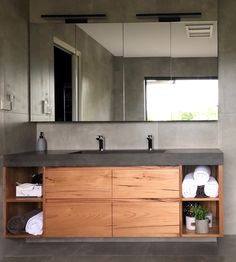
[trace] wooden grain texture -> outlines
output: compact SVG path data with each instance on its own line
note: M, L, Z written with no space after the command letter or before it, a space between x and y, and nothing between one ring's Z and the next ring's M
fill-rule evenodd
M113 174L113 198L179 198L179 167L157 167L154 169L148 169L144 168L130 169L129 168L122 170L114 169Z
M111 190L111 169L97 168L47 168L45 174L45 195L46 199L64 199L68 198L70 199L77 198L75 199L92 198L111 198L112 193Z
M146 237L169 236L179 236L180 232L179 223L179 202L165 202L149 201L137 202L132 201L128 202L113 202L113 237Z
M179 178L179 229L180 234L182 234L183 226L183 204L181 200L182 198L182 189L183 173L183 167L181 166L179 166L179 175L180 173Z
M223 237L224 235L224 212L223 195L223 167L224 166L220 165L218 167L218 175L219 191L219 231L220 237Z
M44 228L46 237L111 237L112 235L111 205L111 203L58 203L53 203L47 202L45 205L45 226Z

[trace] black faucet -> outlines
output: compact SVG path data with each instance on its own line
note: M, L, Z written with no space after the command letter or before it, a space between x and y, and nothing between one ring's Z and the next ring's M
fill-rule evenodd
M104 144L105 140L104 136L100 135L98 135L96 139L98 141L99 145L99 151L104 151Z
M148 135L147 137L148 143L148 151L152 151L153 149L153 136L152 135Z

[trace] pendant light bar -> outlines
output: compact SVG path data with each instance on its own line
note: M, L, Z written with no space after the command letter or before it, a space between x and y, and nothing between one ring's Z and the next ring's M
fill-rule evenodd
M78 14L68 15L61 14L57 15L41 15L41 18L48 20L53 20L57 21L64 20L65 23L88 23L89 21L89 19L104 19L107 17L106 14Z
M188 13L142 13L136 14L137 19L138 18L145 19L151 19L156 18L160 21L158 22L177 22L181 21L181 18L192 18L201 17L202 13L200 12L190 12Z

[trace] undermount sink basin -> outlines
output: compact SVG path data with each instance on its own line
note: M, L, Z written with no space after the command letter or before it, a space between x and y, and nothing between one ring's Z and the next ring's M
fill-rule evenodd
M133 150L106 150L102 151L96 150L83 150L71 152L68 154L95 154L93 153L102 154L106 154L123 153L129 153L133 154L138 153L163 153L167 150L161 149L159 149L150 151L142 149L135 149Z

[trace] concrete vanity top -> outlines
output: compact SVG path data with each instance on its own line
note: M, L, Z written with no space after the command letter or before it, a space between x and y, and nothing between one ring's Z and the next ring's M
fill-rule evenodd
M143 150L106 150L102 152L94 150L66 151L60 150L52 151L48 151L44 153L38 152L30 152L6 155L3 157L3 165L7 167L33 167L50 166L54 167L85 166L159 166L157 165L164 166L168 165L172 166L177 165L216 165L223 164L223 152L218 149L168 149L166 150L155 150L151 151Z

